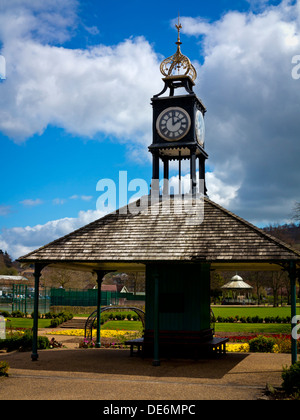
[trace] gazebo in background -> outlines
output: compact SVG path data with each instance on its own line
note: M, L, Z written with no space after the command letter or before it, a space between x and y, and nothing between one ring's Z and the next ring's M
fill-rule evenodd
M230 299L229 303L234 304L240 304L244 303L245 295L245 293L249 304L253 287L242 280L244 279L237 274L233 277L232 277L230 281L223 286L222 287L223 290L229 297L230 291L232 296L231 298L227 297Z

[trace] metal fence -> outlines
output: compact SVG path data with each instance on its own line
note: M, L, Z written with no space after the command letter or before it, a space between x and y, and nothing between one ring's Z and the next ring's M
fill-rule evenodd
M49 312L51 307L56 306L60 306L93 307L97 306L97 289L90 289L86 290L76 289L50 288L41 288L39 292L39 312L44 313ZM18 284L11 287L0 287L0 311L6 311L10 312L15 311L31 314L34 309L34 297L35 293L34 289L25 285ZM143 300L146 298L140 296L136 296L132 293L121 293L105 291L101 291L101 305L103 306L118 305L121 299L125 299L128 301L139 300Z

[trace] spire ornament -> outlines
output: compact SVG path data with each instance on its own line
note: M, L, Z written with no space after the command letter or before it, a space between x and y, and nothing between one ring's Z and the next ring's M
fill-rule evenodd
M197 77L197 73L194 67L188 57L187 57L181 53L180 45L182 45L180 38L180 30L183 28L180 22L180 18L178 15L178 22L175 26L178 32L178 36L176 44L177 46L177 50L175 54L163 60L160 66L160 70L163 75L167 78L171 78L181 76L189 76L193 82L194 82Z

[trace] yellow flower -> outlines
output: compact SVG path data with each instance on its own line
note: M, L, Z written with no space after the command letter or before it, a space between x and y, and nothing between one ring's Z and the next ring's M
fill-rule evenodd
M100 333L101 337L111 337L109 338L115 337L128 335L129 336L134 335L137 333L135 331L131 331L119 330L121 331L113 330L107 330L101 329ZM66 330L60 331L62 330L47 332L47 335L60 335L75 336L84 337L85 330L83 329L75 329L71 330ZM93 330L93 336L96 336L96 330Z
M229 352L249 352L250 347L248 343L227 343L226 346L226 350Z

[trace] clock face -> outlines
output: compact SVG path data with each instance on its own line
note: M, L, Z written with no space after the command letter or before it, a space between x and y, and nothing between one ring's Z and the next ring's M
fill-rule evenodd
M196 125L195 123L196 131L196 137L198 142L202 147L204 146L205 130L204 118L202 112L198 110L197 109L196 116Z
M157 120L156 127L159 134L162 138L168 141L177 141L181 139L189 132L191 125L191 120L189 115L184 109L177 107L172 107L162 111Z

